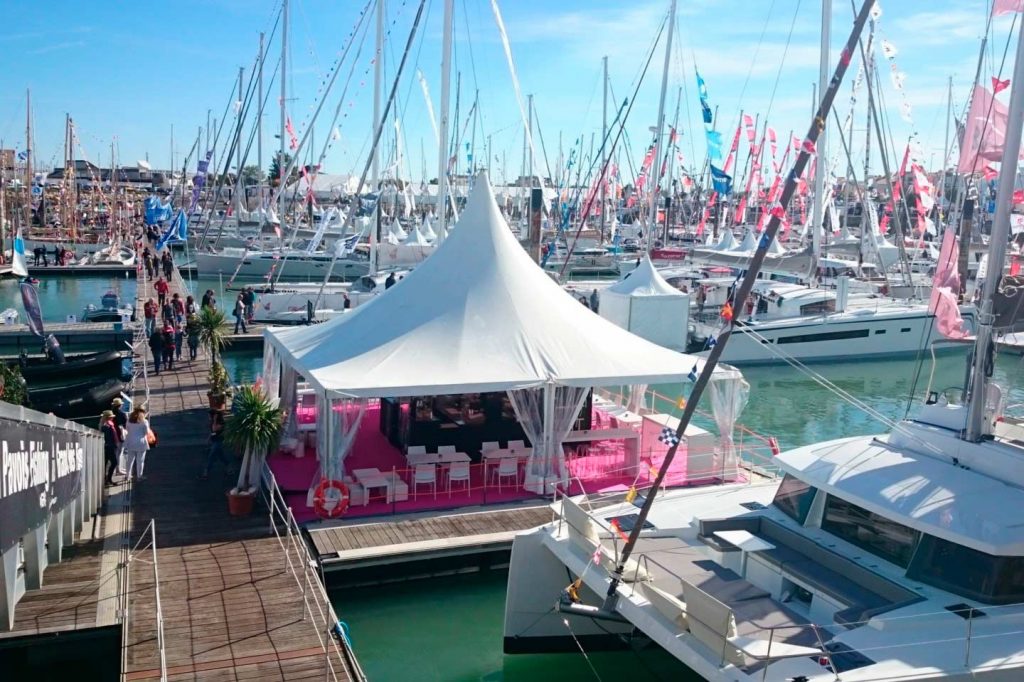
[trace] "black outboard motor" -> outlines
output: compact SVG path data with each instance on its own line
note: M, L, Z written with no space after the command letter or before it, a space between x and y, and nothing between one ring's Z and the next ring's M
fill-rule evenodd
M62 350L59 343L52 333L46 337L44 344L44 351L48 359L55 364L64 364L66 361Z

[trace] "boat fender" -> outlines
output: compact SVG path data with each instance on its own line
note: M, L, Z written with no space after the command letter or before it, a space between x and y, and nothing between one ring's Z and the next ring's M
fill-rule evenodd
M331 629L331 634L338 643L343 643L346 647L351 648L352 644L348 623L338 620Z
M774 456L778 456L780 453L780 446L776 437L772 436L768 438L768 443L773 457Z
M314 492L314 509L321 518L335 518L343 514L349 505L350 499L350 494L348 488L343 482L332 479L323 479ZM336 502L329 510L326 506L327 499L326 494L327 489L333 489L337 491L338 495Z

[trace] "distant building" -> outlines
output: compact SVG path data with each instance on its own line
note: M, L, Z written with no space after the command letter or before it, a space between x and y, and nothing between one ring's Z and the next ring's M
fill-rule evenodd
M11 171L15 170L16 151L12 149L0 149L0 167L5 171Z
M113 177L119 185L135 188L146 191L164 190L172 188L171 173L167 171L152 170L139 166L124 166L116 169L112 172L110 168L102 168L86 160L74 160L75 183L81 188L91 188L110 185ZM56 168L46 176L46 185L60 185L65 179L65 168Z

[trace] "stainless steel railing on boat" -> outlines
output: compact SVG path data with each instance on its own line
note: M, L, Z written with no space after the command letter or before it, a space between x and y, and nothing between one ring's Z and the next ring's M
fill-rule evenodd
M129 639L130 609L128 603L128 597L130 590L130 580L131 562L136 561L152 565L155 612L155 636L160 668L160 681L166 682L168 676L164 630L164 623L160 593L160 585L155 526L155 520L151 519L134 545L129 548L126 542L122 561L118 568L120 573L118 603L119 619L122 625L121 668L121 680L127 679ZM151 559L145 558L147 551Z
M267 504L270 530L278 541L284 554L286 565L302 591L302 620L308 618L313 622L319 645L325 654L325 672L330 680L354 680L364 682L366 677L352 649L345 624L339 620L329 599L316 562L309 551L291 509L287 504L274 476L265 464L262 475L263 482L262 493ZM337 669L337 661L344 661L349 670Z

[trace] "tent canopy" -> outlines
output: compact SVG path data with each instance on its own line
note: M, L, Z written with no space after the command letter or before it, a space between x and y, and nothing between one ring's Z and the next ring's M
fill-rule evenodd
M427 260L383 294L347 315L316 326L267 329L264 335L283 360L320 389L338 397L395 397L522 389L548 384L579 387L682 382L700 360L650 343L599 317L564 291L528 257L501 216L485 173L480 174L459 220L448 239ZM736 370L724 370L733 378Z
M628 276L605 289L604 293L609 293L632 296L661 296L684 297L683 293L670 285L657 271L649 257L645 254L640 263Z

